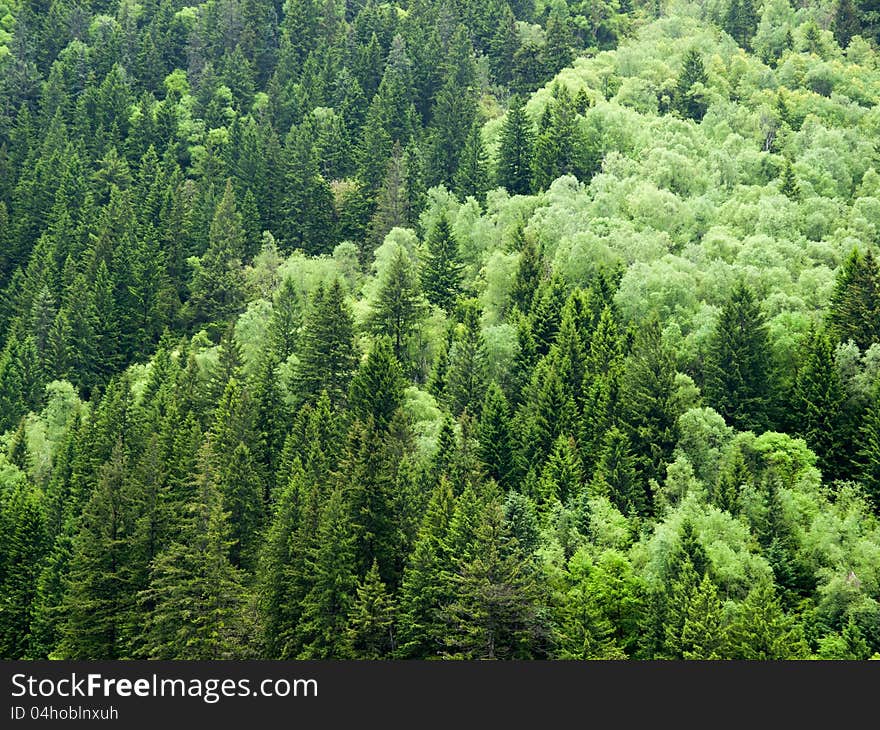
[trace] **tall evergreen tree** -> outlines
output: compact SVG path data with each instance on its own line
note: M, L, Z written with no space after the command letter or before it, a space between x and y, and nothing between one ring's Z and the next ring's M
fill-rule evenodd
M421 270L421 278L422 288L427 299L430 303L438 306L447 312L451 312L456 299L461 290L462 265L457 242L447 218L444 214L439 219L427 236L426 243L427 252Z
M343 403L346 399L350 382L356 368L357 356L353 327L353 320L340 283L337 279L328 287L322 283L314 293L299 347L299 363L296 373L297 401L314 402L325 390L335 405Z
M497 184L507 189L510 194L527 194L531 193L533 150L534 143L532 125L525 109L524 101L518 95L511 98L509 109L502 126L496 173Z
M709 343L704 368L704 390L708 403L739 431L752 430L759 434L772 424L773 356L768 337L766 320L752 291L741 281L735 287L723 307Z

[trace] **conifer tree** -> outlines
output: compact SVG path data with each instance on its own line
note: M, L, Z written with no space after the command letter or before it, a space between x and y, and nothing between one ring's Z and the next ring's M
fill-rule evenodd
M299 347L299 365L296 373L297 401L314 402L325 390L334 406L343 403L347 397L351 378L356 368L357 354L354 336L352 315L346 302L340 281L336 279L329 287L321 283L314 293Z
M333 489L322 512L315 546L308 562L312 576L311 587L302 604L302 617L296 628L296 633L303 648L298 657L304 659L318 659L341 658L345 657L347 640L346 629L350 610L356 598L357 576L353 568L356 556L354 538L350 521L349 509L341 489Z
M818 456L818 465L826 479L846 478L850 474L852 466L851 459L847 452L849 426L844 409L845 395L834 361L833 347L826 333L813 328L804 342L801 364L796 377L791 400L792 425L796 433L802 436Z
M880 513L880 384L874 390L871 404L865 414L861 427L861 446L858 453L860 466L859 477L876 512Z
M794 170L790 160L786 159L782 172L780 191L792 201L797 201L800 197L800 190Z
M229 561L229 551L234 541L230 534L229 513L223 510L223 498L217 486L217 476L210 465L210 456L207 449L203 449L195 499L190 505L180 542L174 542L156 558L152 568L149 586L141 595L141 600L151 608L145 621L142 653L148 658L210 660L247 658L249 654L250 628L246 616L247 599L241 572Z
M675 93L675 107L683 117L700 122L705 114L708 106L702 91L694 86L700 85L704 87L709 83L701 55L696 48L691 48L685 54L681 71L678 78Z
M390 341L386 338L377 338L370 352L352 379L349 398L349 406L353 415L364 423L372 420L375 427L381 430L387 430L395 413L403 404L405 383L400 365L393 354Z
M785 660L806 658L810 652L803 636L803 629L783 612L772 583L765 581L755 586L740 605L729 627L730 658L744 660Z
M31 626L37 606L38 581L46 554L49 547L45 512L41 492L20 477L14 484L6 485L0 498L0 525L4 531L0 541L0 637L0 655L6 659L23 659L28 655Z
M478 120L473 123L463 146L457 170L454 177L454 191L459 198L473 197L482 202L489 187L487 155L482 140L482 126Z
M505 523L503 509L497 501L491 499L478 514L472 540L465 552L453 552L452 583L456 597L442 612L450 626L446 637L448 656L475 659L534 658L542 655L546 638L539 607L542 600L542 588L540 578L511 536Z
M744 283L739 282L723 306L709 343L704 368L704 392L708 403L739 431L751 430L760 434L772 424L773 356L770 346L765 318L752 292Z
M664 461L669 458L677 438L677 424L678 414L674 400L675 365L671 351L664 342L658 321L654 320L645 324L637 334L632 352L627 360L621 385L620 404L623 423L632 445L638 474L643 483L660 477Z
M376 302L370 315L369 323L372 330L379 334L387 335L391 340L395 357L402 364L409 362L409 347L413 333L418 327L425 314L425 304L419 289L419 283L409 257L401 246L396 251L382 280Z
M485 345L481 329L479 308L474 301L464 304L463 320L449 354L449 362L445 398L453 414L459 415L466 410L472 414L478 415L485 391L487 375L487 367Z
M357 597L350 609L346 631L350 654L353 659L374 660L389 657L396 647L395 634L395 605L393 597L389 595L379 573L376 561L357 588Z
M447 218L444 214L439 219L434 227L428 234L426 241L427 252L421 270L422 289L428 301L449 313L452 309L456 299L461 290L462 265L458 249L458 245Z
M863 256L858 249L854 249L839 271L830 304L829 318L831 334L842 343L852 340L861 350L865 350L873 344L880 341L880 272L873 254L869 248Z
M480 420L477 429L477 435L479 443L479 456L486 470L487 477L494 479L504 490L512 487L516 478L516 473L513 455L513 445L511 429L509 404L501 388L493 381L487 390L481 410Z
M191 285L192 297L190 304L192 320L196 325L221 323L229 320L237 312L244 302L244 282L241 268L245 242L241 216L237 209L231 181L227 181L223 196L218 204L211 223L208 249L196 263Z
M302 303L293 278L285 277L273 296L272 305L272 315L269 328L272 348L278 360L284 362L295 351L299 341L299 335L303 320Z
M525 195L531 193L534 136L531 122L526 112L523 100L517 95L511 98L509 109L502 126L496 173L496 181L499 186L506 188L511 195Z

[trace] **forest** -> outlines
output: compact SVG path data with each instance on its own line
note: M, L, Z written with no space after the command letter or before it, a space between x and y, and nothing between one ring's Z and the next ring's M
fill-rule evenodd
M880 637L880 13L875 0L193 0L0 0L0 657L7 659L879 659Z

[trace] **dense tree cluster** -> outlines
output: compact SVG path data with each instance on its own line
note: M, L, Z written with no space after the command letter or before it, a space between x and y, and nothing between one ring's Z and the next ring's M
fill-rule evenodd
M880 75L876 12L855 0L793 9L786 0L739 0L662 14L658 3L409 0L401 3L233 0L84 3L20 1L0 17L0 654L8 658L865 659L880 653L880 165L876 144Z

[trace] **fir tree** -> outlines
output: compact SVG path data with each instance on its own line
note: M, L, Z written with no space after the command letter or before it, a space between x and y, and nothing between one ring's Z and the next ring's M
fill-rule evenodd
M694 87L698 85L704 87L708 84L708 79L700 53L696 48L692 48L685 53L681 71L678 78L675 94L675 105L680 114L686 118L692 119L698 122L702 120L708 106L702 90Z
M378 334L386 335L391 338L394 355L400 363L408 362L412 335L419 325L425 314L425 305L419 289L419 283L409 257L404 248L400 247L396 251L382 280L376 302L371 313L369 321L371 329Z
M352 414L364 423L371 421L380 430L387 430L395 413L403 404L405 382L399 363L392 352L390 341L386 338L378 338L366 359L353 377L350 388L349 405Z
M509 193L525 195L531 193L533 150L533 132L531 122L526 113L523 100L518 96L514 96L511 100L509 109L502 126L496 174L496 181L498 185L507 189Z
M389 657L396 647L394 626L395 620L395 601L388 593L379 573L375 560L370 570L357 588L357 597L349 613L346 634L352 658L368 660L374 660Z
M345 401L351 379L356 367L357 357L352 316L345 300L341 283L337 279L328 287L321 283L314 293L299 347L299 365L296 373L297 397L299 401L314 402L325 390L333 403L338 405Z
M427 252L422 266L421 275L422 288L428 301L449 313L452 309L456 299L461 290L462 265L457 243L447 218L443 214L427 236L426 244Z
M450 351L445 398L453 414L459 415L467 409L470 413L478 415L486 385L487 371L485 344L481 330L479 309L475 302L466 304L463 313L463 321Z
M749 288L741 281L734 289L723 307L709 343L704 369L704 390L708 403L724 417L726 421L740 431L751 430L760 434L772 424L773 356L767 331L766 319Z
M209 660L248 658L249 627L246 615L247 598L241 573L229 561L229 551L234 541L230 536L229 513L223 510L223 500L210 465L210 457L205 450L201 456L202 466L196 491L196 499L189 507L189 514L179 542L174 542L155 559L152 568L149 586L141 595L141 600L151 608L145 621L143 654L148 658Z
M862 256L858 249L854 249L839 271L831 299L829 312L830 332L837 340L844 343L851 340L862 350L868 349L871 345L880 341L880 273L875 259L870 249Z

